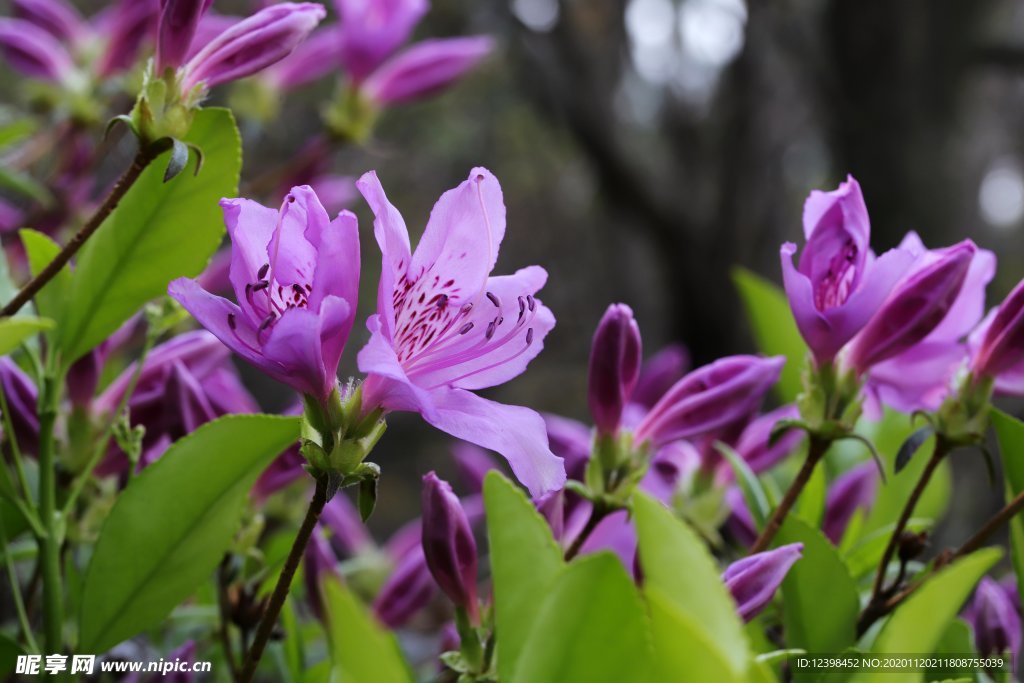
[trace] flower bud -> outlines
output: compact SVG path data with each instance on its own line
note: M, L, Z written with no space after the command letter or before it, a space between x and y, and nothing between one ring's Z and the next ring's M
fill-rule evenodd
M770 601L791 567L802 555L803 543L795 543L746 557L730 565L721 576L737 605L739 616L749 623Z
M964 619L971 625L977 649L983 657L1002 654L1017 655L1020 651L1022 640L1022 629L1021 618L1016 605L1006 590L997 581L985 576L979 583L973 600L963 614Z
M743 459L754 473L761 473L773 467L788 455L792 453L804 436L803 431L792 429L781 435L774 443L770 443L772 431L779 421L799 417L799 412L795 405L789 404L758 416L744 428L736 442L735 450Z
M825 536L837 545L856 510L869 508L874 501L877 487L877 476L873 462L867 462L853 468L836 478L829 490L826 500L822 530Z
M410 35L413 29L428 9L428 0L334 0L340 20L339 48L342 63L349 76L357 83L361 82L394 52Z
M466 609L475 624L477 617L477 549L468 518L448 483L438 478L433 471L423 477L422 505L423 511L422 546L427 565L436 582L456 606Z
M11 8L13 16L31 23L49 33L57 39L67 44L72 44L79 40L90 32L88 26L76 8L64 0L11 0Z
M167 68L176 69L184 62L196 33L200 20L209 8L213 0L161 0L161 10L159 20L155 61L156 72L159 77Z
M973 359L972 368L977 374L992 377L996 377L1019 364L1024 358L1024 281L1020 281L999 307L984 331L980 346Z
M362 89L369 99L379 105L391 105L404 103L423 98L446 88L461 77L489 54L493 46L491 38L484 36L436 40L426 40L418 43L382 66L367 79Z
M187 93L202 82L208 88L251 75L283 59L309 34L324 17L326 13L322 5L313 3L282 3L270 6L231 26L192 57L185 68L186 74L182 84L183 92Z
M658 445L685 438L691 438L723 428L745 418L757 409L767 391L777 382L785 359L781 357L732 356L721 359L689 373L672 387L651 410L636 429L637 442L649 440Z
M155 32L160 13L160 7L157 0L121 0L106 13L102 31L108 38L105 50L101 56L97 68L98 75L104 78L129 69L134 65L139 54L142 44Z
M598 326L593 338L589 367L588 401L593 420L599 434L612 435L618 430L624 408L638 379L641 360L641 339L639 330L630 308L623 304L614 304L607 309Z
M66 376L66 385L68 396L73 406L77 408L83 408L89 405L94 395L99 382L102 365L101 354L100 350L94 350L80 358L71 365Z
M11 67L28 77L57 82L66 82L74 73L73 61L65 48L52 34L25 20L0 18L0 48Z
M969 239L949 248L931 252L929 258L919 260L912 273L902 279L852 343L849 362L857 372L862 374L876 364L905 352L923 340L943 321L960 294L977 248Z
M429 603L436 591L436 585L428 568L422 547L415 547L400 560L395 570L387 580L373 602L373 610L378 619L389 628L396 629L406 624L412 617Z
M685 375L690 368L690 360L689 353L683 345L670 345L663 348L642 364L638 379L630 400L635 403L649 409L667 392L669 388Z
M2 356L0 360L0 384L6 404L10 412L10 419L19 448L23 452L34 453L38 450L39 431L40 427L36 411L38 396L37 389L31 378L20 369L9 356Z

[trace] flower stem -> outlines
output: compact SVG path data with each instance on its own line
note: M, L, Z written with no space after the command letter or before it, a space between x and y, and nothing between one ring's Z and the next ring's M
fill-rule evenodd
M326 475L317 477L315 490L308 509L256 632L253 642L248 652L239 680L243 683L251 683L258 665L272 632L289 591L293 579L315 526L327 501L327 491L328 483Z
M237 680L239 673L230 635L228 592L228 571L232 557L228 553L223 559L218 569L217 577L218 593L219 623L218 634L220 638L225 658L230 671L232 680Z
M6 568L18 619L29 653L40 653L39 647L35 640L22 596L21 589L5 529L0 519L0 541L5 549L4 556Z
M884 587L886 572L901 537L917 505L939 464L950 450L950 446L943 437L937 436L933 452L909 497L894 528L891 536L883 554L877 570L873 587L871 602L876 602L884 592Z
M51 280L57 275L113 211L130 188L138 179L144 170L153 159L151 155L140 150L129 167L117 182L110 193L92 216L61 250L54 259L24 286L13 299L0 309L0 317L14 315L27 303Z
M614 510L610 507L594 502L591 513L585 525L566 551L564 557L567 562L577 555L586 541L599 524Z
M39 403L39 510L42 523L47 533L38 540L40 561L42 567L45 649L46 653L60 653L63 647L62 629L63 625L63 594L60 564L60 554L61 536L58 532L58 514L56 508L56 467L54 441L54 430L57 413L56 406L56 382L51 372L44 376Z
M768 548L794 504L812 476L814 469L828 450L831 444L830 440L811 435L809 442L808 453L803 465L779 504L775 509L765 527L750 549L749 554L761 552Z

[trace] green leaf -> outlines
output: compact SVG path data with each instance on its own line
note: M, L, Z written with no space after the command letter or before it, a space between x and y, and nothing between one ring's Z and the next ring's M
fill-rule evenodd
M556 580L548 592L519 658L515 680L533 683L645 683L650 680L648 669L651 659L643 604L632 581L618 559L610 553L603 552L584 557L573 563Z
M1001 557L1002 551L997 548L987 548L974 553L941 570L929 579L898 607L882 628L871 649L871 653L879 655L910 653L934 653L943 636L980 579ZM857 682L878 680L887 683L921 681L920 672L909 672L877 674L863 673L855 678Z
M777 389L783 402L793 402L802 389L800 373L804 365L807 348L798 330L785 294L778 286L745 268L735 268L732 272L733 280L741 296L756 344L763 354L770 355L784 355L786 360Z
M713 681L717 683L739 683L745 679L727 660L723 651L694 616L686 613L678 607L676 601L656 586L645 585L644 593L648 606L651 622L652 645L654 649L652 681Z
M754 520L757 529L762 530L771 512L771 506L764 488L745 460L733 449L724 443L716 442L716 447L730 465L743 496L744 501Z
M116 209L83 248L73 275L66 317L61 326L59 341L66 362L70 363L96 346L147 302L166 293L169 281L180 276L194 276L200 273L220 243L224 230L219 199L236 195L241 161L239 136L230 112L222 109L204 109L198 112L186 142L202 147L205 157L204 168L197 178L185 172L165 184L163 179L168 151L150 164Z
M10 353L34 334L54 328L54 323L51 319L28 316L17 316L12 318L0 318L0 355L5 355Z
M323 582L325 603L328 625L328 644L331 656L332 670L330 680L339 683L376 683L386 681L390 683L412 683L413 678L401 654L396 638L380 626L355 596L335 578L329 578Z
M0 677L7 677L15 672L18 655L22 655L26 652L16 641L0 632Z
M639 552L646 588L654 588L670 601L675 609L705 633L709 649L725 663L738 678L744 675L750 658L749 644L733 600L720 577L720 571L701 539L685 524L679 520L660 502L644 494L634 496L634 515L638 536Z
M160 459L143 470L120 496L103 524L84 582L80 615L80 651L101 653L125 639L162 622L170 611L206 580L218 564L238 528L246 498L255 480L269 462L299 437L300 418L263 415L231 415L206 424L172 445Z
M854 579L859 580L876 570L886 547L895 527L894 522L874 531L870 534L866 535L843 556L844 561ZM931 528L933 524L930 520L911 518L907 525L907 530L917 533Z
M1001 460L1003 465L1007 502L1024 490L1024 423L999 410L993 409L990 418L998 440ZM1018 584L1024 586L1024 520L1020 514L1013 516L1008 525L1011 549L1011 557Z
M878 488L878 494L864 525L863 533L867 534L891 524L898 517L917 482L930 456L934 442L934 437L928 439L921 447L925 450L918 456L913 458L897 475L894 471L894 461L899 448L915 430L909 416L887 410L880 423L865 427L863 433L873 441L884 462L888 480L887 484ZM914 517L939 521L947 508L952 491L952 481L948 457L937 468L914 511Z
M485 478L484 493L497 626L500 637L501 655L497 658L501 680L519 680L514 675L520 655L541 609L541 596L547 595L558 576L565 568L561 550L553 539L549 526L534 508L524 493L501 474L491 471Z
M27 118L24 118L0 124L0 149L11 146L25 139L33 133L36 129L36 123L32 120Z
M860 607L857 586L835 548L819 530L809 526L800 518L788 517L776 538L776 546L793 543L803 543L803 555L789 571L782 585L784 629L787 647L803 649L812 653L839 653L856 641L855 626Z
M35 303L40 315L60 321L61 313L69 291L71 276L71 269L65 265L35 296ZM61 247L45 234L29 229L21 229L19 233L27 255L32 275L36 275L46 267L61 252Z
M971 629L962 619L957 618L951 622L937 644L933 654L939 657L947 657L955 663L957 659L964 660L964 655L975 651ZM957 668L947 667L928 672L929 678L933 680L948 680L966 677L971 678L973 670L970 666Z

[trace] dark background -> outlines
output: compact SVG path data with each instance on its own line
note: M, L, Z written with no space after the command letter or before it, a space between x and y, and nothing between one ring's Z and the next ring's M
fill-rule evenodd
M342 150L334 162L335 171L355 175L374 168L414 233L422 229L433 201L477 165L488 166L502 182L510 221L497 273L537 262L551 275L541 296L559 322L526 375L489 393L490 397L584 419L587 356L592 329L609 302L623 301L635 308L649 353L671 341L685 342L698 365L728 353L754 351L729 269L743 265L778 282L780 242L800 239L802 201L811 188L832 188L850 172L861 182L869 209L876 251L893 247L907 230L917 230L929 246L941 246L968 236L999 255L1000 269L989 300L996 303L1024 273L1020 232L1023 225L1024 4L1010 0L521 0L512 1L437 0L415 37L492 34L499 45L494 55L466 81L436 99L387 112L366 148ZM449 439L428 429L414 416L396 415L374 457L385 469L376 527L389 529L418 510L418 475L433 466L450 476ZM288 97L276 125L246 124L245 176L250 178L293 154L320 127L317 110L334 86L328 82ZM961 473L951 534L981 515L994 500L980 460L966 455L957 463ZM379 260L366 207L359 203L365 261L360 320L373 311ZM289 402L283 390L246 372L269 408ZM366 335L360 322L346 352L342 373L354 373L354 356ZM245 3L217 0L215 11L242 12ZM0 92L8 92L12 76L0 80Z

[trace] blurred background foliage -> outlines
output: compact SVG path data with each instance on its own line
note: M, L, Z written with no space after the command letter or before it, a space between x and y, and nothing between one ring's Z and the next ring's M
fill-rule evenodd
M354 176L374 168L414 234L421 230L436 198L479 164L490 168L502 182L510 221L497 273L540 263L551 275L542 297L556 314L558 324L526 375L492 392L496 399L580 418L586 416L586 364L592 330L609 301L630 303L640 321L649 354L668 342L684 342L698 365L722 355L755 349L730 273L738 265L779 281L779 243L800 238L802 203L810 188L833 188L849 171L862 183L878 251L894 246L909 229L933 246L951 243L966 235L997 253L1001 264L989 298L997 302L1024 274L1024 129L1024 5L1013 0L585 0L435 0L416 37L490 34L498 40L496 53L464 81L440 97L387 112L365 147L344 149L334 156L333 171ZM419 474L433 467L451 475L450 441L408 416L396 415L376 457L386 470L374 526L389 530L418 511ZM282 100L279 119L265 124L240 115L245 144L243 184L288 161L320 128L319 108L336 86L329 78ZM961 536L995 501L979 462L957 462L969 485L959 486L950 533ZM364 267L360 321L372 312L379 261L366 206L355 201L363 239ZM286 408L287 391L242 368L266 408ZM113 178L131 151L123 139L97 173ZM5 70L0 77L0 103L14 103L20 96L17 75ZM343 360L342 375L355 372L354 355L367 335L359 323ZM214 11L240 15L250 3L216 0ZM231 100L231 88L214 92L213 104ZM274 206L281 198L263 194L261 201ZM80 2L87 12L103 3Z

